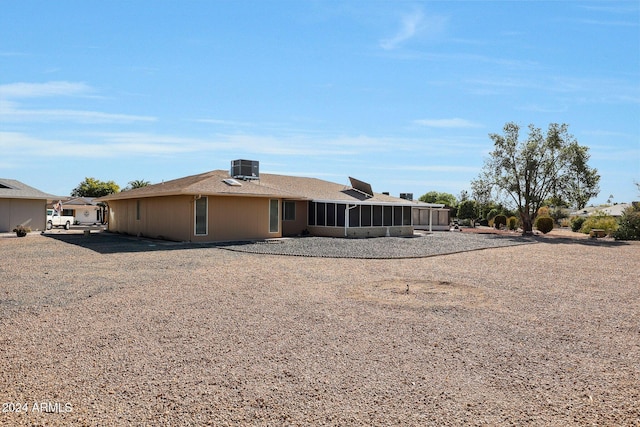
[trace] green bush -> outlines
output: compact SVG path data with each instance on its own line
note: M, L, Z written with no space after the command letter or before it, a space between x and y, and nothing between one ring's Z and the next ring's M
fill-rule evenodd
M491 220L492 219L501 212L494 208L489 211L486 217L487 220Z
M507 226L509 230L516 230L518 226L518 218L514 216L512 216L508 218L507 222Z
M586 218L581 216L577 216L572 218L570 222L572 231L574 232L578 232L581 230L582 226L586 219Z
M617 240L640 240L640 208L629 207L625 210L620 220L618 229L613 233L613 237Z
M505 215L496 215L494 219L494 225L496 229L502 228L500 227L502 226L506 226L507 222L507 219Z
M582 233L589 234L592 229L602 229L609 235L614 232L618 229L618 223L614 217L602 214L597 214L590 217L585 220L580 230Z
M553 230L554 226L554 219L548 216L541 216L536 219L535 224L536 228L541 232L544 234L546 234L552 230Z

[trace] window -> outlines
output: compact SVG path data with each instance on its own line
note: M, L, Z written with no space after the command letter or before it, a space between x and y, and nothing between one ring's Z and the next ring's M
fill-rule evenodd
M315 215L316 209L316 203L314 202L309 202L308 207L308 225L312 226L316 225L316 219Z
M401 209L403 209L403 216L402 225L411 225L412 223L411 212L412 210L410 206L405 206Z
M363 227L367 227L371 226L372 218L372 206L370 205L362 205L361 208L361 226Z
M335 214L335 207L336 207L335 203L327 203L327 208L326 213L327 211L326 221L326 225L329 226L335 226L336 219Z
M207 222L208 214L208 197L202 197L195 200L195 235L206 235L208 232L208 220Z
M326 203L319 202L317 203L316 204L316 225L321 226L325 226L326 224Z
M393 209L393 224L394 226L398 226L402 225L402 206L394 206Z
M138 222L141 218L140 201L141 200L136 200L136 220L138 220Z
M383 216L382 218L383 212L383 206L379 205L374 205L373 208L373 226L382 226L383 224Z
M346 205L344 204L338 204L337 206L336 204L337 214L337 218L336 225L339 227L344 227L345 225L345 215Z
M393 224L393 210L392 206L384 206L383 209L383 225L386 226L392 226Z
M360 206L356 206L358 207L352 207L349 211L349 227L359 227L360 225Z
M269 204L269 233L277 233L279 230L279 200L275 199L270 199Z
M292 201L284 201L283 204L283 220L288 221L294 221L296 218L296 203Z

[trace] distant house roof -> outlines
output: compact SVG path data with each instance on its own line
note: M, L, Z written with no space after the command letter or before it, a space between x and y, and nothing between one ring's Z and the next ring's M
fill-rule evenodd
M268 174L260 174L260 180L231 180L228 171L222 170L213 171L112 194L96 200L103 201L177 195L211 195L273 197L288 199L351 203L372 204L402 204L413 205L410 201L378 193L374 193L370 196L348 186L314 178Z
M632 204L624 203L620 204L618 204L604 208L602 210L606 215L610 215L615 217L619 217L623 214L626 209L632 206Z
M633 204L625 203L621 203L610 206L595 206L586 207L582 210L576 211L571 213L570 216L590 216L602 214L617 217L622 216L625 209L629 208Z
M16 180L0 178L0 198L32 199L42 199L47 200L55 197L55 196L45 193Z
M94 202L95 198L93 197L65 197L60 199L64 205L85 206L94 206L98 203ZM53 201L54 203L57 199Z

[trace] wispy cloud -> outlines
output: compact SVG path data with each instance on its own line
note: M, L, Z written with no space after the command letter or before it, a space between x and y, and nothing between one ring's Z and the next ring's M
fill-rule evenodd
M442 128L477 128L482 127L482 125L465 119L459 118L450 118L448 119L424 119L414 120L414 124L427 127Z
M5 99L28 98L58 96L71 96L84 95L92 93L93 89L85 83L81 82L54 81L43 83L25 83L23 82L0 85L0 97Z
M417 9L412 12L402 16L400 22L400 27L392 37L383 39L379 43L380 47L385 50L394 50L409 40L422 35L433 35L441 33L444 29L447 21L444 17L435 15L426 17L422 9Z
M132 115L94 111L59 109L54 109L32 110L19 108L16 103L0 100L0 121L7 123L12 122L64 122L87 123L120 123L143 122L153 122L157 120L155 117L148 116Z

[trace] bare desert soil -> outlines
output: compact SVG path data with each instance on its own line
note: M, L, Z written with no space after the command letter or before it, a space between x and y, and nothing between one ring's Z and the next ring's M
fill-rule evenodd
M0 425L97 425L415 426L480 425L503 426L640 426L640 244L558 238L537 238L536 243L413 259L337 259L243 253L210 246L191 246L113 236L30 235L25 238L0 237Z

